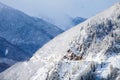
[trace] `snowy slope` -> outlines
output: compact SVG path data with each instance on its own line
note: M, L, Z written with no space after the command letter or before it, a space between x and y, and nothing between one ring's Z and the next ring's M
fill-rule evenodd
M29 53L29 56L32 56L33 53L44 44L62 32L64 31L62 30L56 26L45 21L41 19L32 17L25 14L24 13L7 6L1 3L0 4L0 36L4 38L11 43L16 45L28 53Z
M73 28L58 36L45 45L35 53L35 54L29 61L21 63L18 63L10 68L4 72L0 74L0 79L5 80L33 80L120 80L120 62L119 64L120 56L120 7L120 3L118 3L113 6L107 10L91 18L79 25Z

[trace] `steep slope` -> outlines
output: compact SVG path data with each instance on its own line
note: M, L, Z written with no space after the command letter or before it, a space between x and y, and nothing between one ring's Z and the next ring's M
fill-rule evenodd
M79 25L69 30L55 38L51 41L45 45L39 50L36 53L29 61L21 63L19 63L13 66L4 72L0 74L0 79L5 80L33 80L119 80L120 78L120 73L119 75L120 70L120 66L119 62L120 58L120 11L120 3L118 3L113 6L107 10L91 18Z
M24 13L7 6L1 3L0 4L0 36L4 38L8 41L11 42L11 43L16 45L28 53L29 53L29 56L32 56L33 53L44 44L53 38L57 35L63 32L63 30L62 30L56 26L45 21L41 19L37 18L31 17L25 14Z
M15 63L19 61L24 61L29 59L29 56L26 54L29 54L25 52L16 46L10 43L4 39L5 38L0 37L0 72L4 71L6 69L11 66Z

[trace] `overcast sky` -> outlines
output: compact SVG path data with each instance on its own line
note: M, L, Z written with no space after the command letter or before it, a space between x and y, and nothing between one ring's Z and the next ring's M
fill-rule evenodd
M9 5L17 9L21 10L26 13L33 16L40 16L44 15L51 16L59 16L59 14L64 14L69 15L74 17L75 16L85 17L87 18L93 16L98 13L104 10L120 0L0 0L0 2L4 3L5 4Z
M73 26L73 24L71 22L71 18L77 17L77 16L79 17L88 18L93 16L100 12L101 12L106 9L108 8L119 1L120 1L120 0L0 0L0 2L1 2L8 5L12 7L20 10L32 16L41 18L65 30L65 29L71 27L69 26Z

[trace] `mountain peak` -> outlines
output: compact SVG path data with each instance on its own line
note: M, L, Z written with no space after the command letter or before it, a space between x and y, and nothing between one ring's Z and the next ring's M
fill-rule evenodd
M0 79L7 80L17 80L15 79L24 80L38 80L36 79L43 80L109 80L113 80L120 79L120 73L119 75L120 70L120 66L119 62L120 58L120 5L119 3L99 14L91 18L71 29L56 37L48 43L44 45L41 49L38 50L35 54L30 60L30 61L17 64L7 70L1 74L0 75ZM18 73L18 69L20 70Z

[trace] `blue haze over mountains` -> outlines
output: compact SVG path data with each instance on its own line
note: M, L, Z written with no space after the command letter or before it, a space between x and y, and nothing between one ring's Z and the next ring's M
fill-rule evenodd
M120 3L117 4L104 12L97 15L92 18L88 19L87 21L82 24L81 24L80 23L86 20L86 18L79 17L79 15L74 17L73 16L65 15L61 17L61 19L58 18L54 19L49 19L49 17L44 15L46 17L38 17L34 17L19 10L0 3L0 73L0 79L5 80L14 80L18 79L23 80L28 80L31 78L32 80L37 79L54 79L59 80L57 79L66 80L71 79L75 80L73 78L80 79L90 80L88 79L94 76L96 77L96 74L104 76L105 75L111 71L117 72L113 69L111 69L111 65L116 67L119 63L120 55L119 56L120 50L120 34L119 36L120 30L120 23L119 25L120 19ZM114 72L111 72L110 77L120 76L112 73ZM112 2L117 1L118 0L110 1L110 3L106 0L105 2L109 3L110 6ZM103 74L99 71L105 71L106 68L107 72ZM53 14L51 15L59 15L59 14L52 12ZM120 66L119 64L119 69L115 68L120 72ZM82 77L79 77L81 74L83 72ZM56 37L56 36L60 34L62 34L60 36ZM78 62L82 60L82 64ZM97 9L95 6L93 9ZM74 75L73 72L77 72ZM68 75L63 75L67 73L68 73ZM77 77L76 74L80 74ZM80 25L76 26L78 23ZM77 27L72 28L73 26ZM110 71L107 69L110 68ZM56 7L60 7L59 5ZM90 13L86 13L84 14L88 14ZM100 74L98 73L96 72L100 72ZM113 79L111 78L111 80L115 80ZM45 8L48 8L48 4L47 7ZM103 9L103 6L99 6L102 7ZM91 10L90 15L92 12ZM67 31L64 33L62 32ZM54 39L52 38L57 37ZM39 50L37 49L42 48ZM70 75L69 74L72 74L72 76ZM75 0L76 3L77 0ZM98 0L99 3L100 0ZM98 5L98 3L95 4ZM74 9L73 12L75 12ZM88 4L87 2L85 3ZM92 10L95 11L97 10ZM45 46L43 45L46 44ZM84 71L81 70L86 70ZM108 76L109 78L109 73ZM48 75L46 76L43 75Z
M29 60L30 56L31 58L33 54L34 53L41 47L50 40L52 39L59 34L65 31L59 28L59 27L55 25L45 21L42 19L34 17L29 16L22 12L12 8L8 6L1 3L0 4L0 69L1 73L3 71L14 64L15 63L19 61L22 61ZM71 19L72 23L72 24L76 25L81 22L85 21L86 19L79 17L75 17L77 18ZM72 27L71 25L70 27ZM6 51L7 49L7 53Z
M25 11L21 6L20 8L21 2L20 0L20 5L16 6L16 5L19 1L15 3L14 4L14 1L7 0L9 1L4 0L0 1L5 3L8 5L3 5L5 4L0 3L0 72L2 72L3 71L17 62L22 61L29 60L30 56L31 58L33 54L46 43L52 39L59 34L72 27L86 20L86 18L79 17L79 15L88 14L88 12L85 13L81 8L80 6L85 6L82 8L86 10L86 5L82 5L78 6L78 3L73 9L71 6L72 4L76 4L75 3L77 0L73 3L70 1L70 3L65 2L62 7L62 9L61 9L61 2L54 11L50 6L52 3L52 2L45 7L39 7L41 10L42 8L46 10L46 8L47 8L48 9L48 5L51 8L48 12L44 11L44 10L36 15L34 15L35 12L33 11L34 7L37 8L34 5L33 8L29 9L30 11L30 15L28 10L29 6L29 4ZM72 12L68 10L68 14L71 13L70 15L72 14L72 16L67 15L64 15L63 17L63 12L60 10L64 9L62 10L67 10L67 8L71 8ZM100 8L97 10L102 10L101 9L111 5L112 3L118 1L116 0L115 1L111 1L109 5L104 6L100 9ZM93 14L92 10L89 15L83 16L86 17L87 17ZM15 9L14 9L8 6L6 6L9 5L15 8L17 8ZM51 15L53 19L48 20ZM84 3L86 2L81 0L80 2ZM55 2L54 6L56 6L58 4ZM92 6L87 9L92 9ZM22 10L23 11L19 11L16 9ZM81 10L77 10L79 7ZM38 11L35 13L40 12L39 11L39 8ZM45 14L48 14L49 12L49 15L48 16ZM102 0L101 2L99 4L102 4ZM39 4L33 3L34 4L38 5ZM93 11L97 11L95 13L99 11L95 10ZM93 4L93 5L97 5L98 4ZM57 10L57 8L60 8L60 9ZM50 14L49 11L52 12ZM32 16L36 16L36 17L32 17ZM42 17L40 18L36 18L38 17ZM78 12L77 14L76 9ZM29 1L31 2L33 0ZM87 0L86 0L87 2L89 1ZM25 4L22 5L25 6ZM52 9L53 10L51 11L50 10ZM55 19L53 18L56 17ZM106 2L108 2L107 0ZM27 14L25 14L26 12ZM29 15L27 15L28 13ZM44 13L45 15L43 15ZM27 3L27 0L26 1ZM69 4L71 5L68 5ZM31 12L32 11L32 14ZM58 12L55 12L56 11Z
M111 6L115 3L119 1L120 0L91 0L93 1L87 0L0 0L0 2L4 2L3 3L11 6L16 9L20 10L32 16L38 17L43 19L44 20L45 20L59 27L60 28L65 30L70 28L70 27L74 25L72 23L71 25L71 20L69 18L81 17L85 18L89 18L95 15L100 12L101 12Z
M63 32L63 30L62 30L56 26L45 21L41 19L32 17L25 14L24 13L0 3L0 57L2 58L6 58L15 61L21 61L28 60L33 54L39 48L44 44L59 34ZM5 61L3 60L1 60L0 67L2 67L4 62L4 67L5 65ZM6 55L6 50L8 50L7 53ZM7 64L6 64L6 65L10 66ZM3 63L1 62L4 61Z

